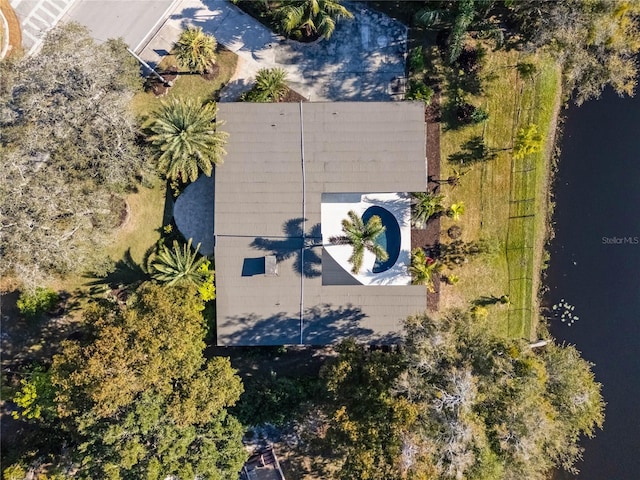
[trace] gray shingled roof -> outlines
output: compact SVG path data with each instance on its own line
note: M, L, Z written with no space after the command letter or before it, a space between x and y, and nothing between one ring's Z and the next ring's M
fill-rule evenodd
M226 121L225 130L230 133L224 165L216 169L214 230L217 301L217 342L221 345L328 344L352 335L365 342L389 342L397 337L402 319L426 308L426 289L422 286L323 285L321 270L325 267L337 276L339 267L322 249L320 220L321 194L327 192L407 192L424 190L427 180L425 149L424 105L420 103L345 103L268 104L219 103L219 119ZM279 276L264 276L264 255L277 255ZM306 238L304 248L301 234L304 228Z

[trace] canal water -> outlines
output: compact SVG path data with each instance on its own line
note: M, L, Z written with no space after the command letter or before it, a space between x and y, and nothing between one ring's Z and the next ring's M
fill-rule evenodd
M576 345L586 359L594 363L595 378L603 384L603 394L607 404L604 429L593 439L584 439L584 459L578 464L580 480L640 480L640 97L621 99L608 90L599 101L591 101L578 108L573 106L568 109L561 146L562 151L554 187L556 207L554 218L556 236L550 247L551 260L546 281L549 290L544 301L554 316L550 330L558 340Z

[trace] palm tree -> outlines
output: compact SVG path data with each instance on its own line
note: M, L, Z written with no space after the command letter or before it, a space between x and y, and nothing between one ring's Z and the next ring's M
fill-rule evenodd
M343 18L353 19L353 15L340 2L340 0L285 0L276 13L276 18L278 18L285 33L288 34L296 30L301 30L306 37L311 37L316 34L325 38L330 38L335 29L336 21Z
M160 245L156 258L151 262L150 269L151 277L158 282L171 286L181 283L191 283L197 286L202 286L210 275L209 268L201 268L205 265L209 265L206 257L197 258L200 245L199 243L193 251L191 247L192 239L189 239L188 243L180 245L175 239L171 250L164 244Z
M357 274L362 266L365 249L374 254L379 261L386 261L388 258L388 254L382 246L376 242L377 237L383 233L386 229L382 224L381 218L376 215L372 216L365 225L361 217L352 210L348 212L349 219L342 219L342 229L345 235L330 237L329 242L339 245L350 245L354 249L349 261L352 265L352 273Z
M425 285L428 291L433 293L435 290L434 280L433 279L435 275L440 273L444 267L443 264L428 257L422 248L416 248L411 253L411 264L409 268L412 278L412 283L415 285Z
M444 207L442 203L444 196L430 192L418 192L411 195L416 201L412 209L412 221L414 225L424 226L430 218L435 215L444 211Z
M435 183L439 185L445 184L449 185L453 189L460 185L462 177L467 174L469 170L458 170L454 168L451 175L445 179L435 179L430 176L428 181Z
M189 71L202 73L207 71L209 66L215 61L216 57L215 51L217 46L216 38L211 35L204 33L200 27L190 27L183 31L174 47L175 52L178 63L182 68L187 68Z
M197 179L199 169L207 175L211 175L213 165L219 165L223 163L224 147L228 134L217 129L222 123L216 121L217 105L213 102L202 104L199 100L175 98L168 102L163 102L159 110L154 113L153 118L144 126L151 135L148 139L158 158L158 169L171 180L193 181Z
M270 69L264 68L257 71L256 78L256 82L252 89L244 95L243 100L251 102L279 102L288 91L288 87L286 83L287 78L287 74L285 70L279 67Z

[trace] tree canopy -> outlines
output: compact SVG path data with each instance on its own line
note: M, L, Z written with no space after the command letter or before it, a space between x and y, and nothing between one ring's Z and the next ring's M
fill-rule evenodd
M348 211L348 218L342 220L343 235L335 236L330 238L330 242L339 245L349 245L354 249L349 261L352 265L352 273L357 274L361 269L366 249L375 255L378 260L385 261L388 259L388 254L384 248L376 240L386 229L379 216L373 215L365 224L361 216L352 211Z
M620 95L632 95L637 82L637 69L636 56L640 50L640 3L631 1L586 0L566 0L555 2L541 2L534 0L522 0L509 3L509 18L518 34L525 39L529 48L545 47L555 54L563 64L565 85L568 92L574 91L576 104L580 104L592 98L597 98L608 84Z
M172 180L195 181L201 170L205 175L210 176L214 165L219 165L223 163L223 157L226 153L224 147L228 134L218 129L222 122L216 121L217 111L217 106L215 102L208 102L203 104L200 100L175 98L162 104L145 126L149 135L148 140L157 157L159 170Z
M275 14L280 21L282 28L286 34L290 34L295 31L302 31L308 38L317 35L329 39L335 30L336 21L343 18L352 19L354 15L341 4L341 0L285 0L279 7Z
M190 27L183 31L175 45L176 57L180 66L189 70L189 71L202 73L207 71L216 58L216 54L217 42L214 36L204 33L201 27Z
M241 441L243 430L240 423L225 410L237 401L243 390L241 381L226 358L220 357L205 361L203 354L205 329L202 314L203 305L193 285L170 287L146 283L141 286L126 306L104 303L94 305L84 314L88 330L83 341L65 341L61 354L54 357L51 376L56 392L57 411L78 451L76 460L82 478L138 479L143 478L163 479L171 474L185 480L194 478L221 479L236 476L246 457Z
M288 91L287 80L287 74L284 69L277 67L275 68L263 68L259 70L256 75L256 82L250 91L247 92L243 95L242 100L250 102L266 103L267 102L279 102Z
M440 318L421 316L409 318L405 326L405 339L399 353L368 352L350 343L342 345L338 359L324 371L327 387L332 396L326 407L329 424L327 439L332 442L334 451L342 453L340 478L381 478L499 479L514 478L545 479L552 468L559 467L572 472L581 453L578 443L580 435L590 436L602 426L604 404L589 363L582 359L574 347L550 343L534 351L524 340L507 340L493 336L484 320L472 320L463 312L454 312Z
M0 63L0 218L0 248L3 258L0 275L11 271L28 278L50 272L64 273L87 267L86 263L106 232L118 222L124 203L118 195L136 183L148 163L136 141L137 129L128 102L141 86L138 64L128 53L123 42L114 39L98 46L90 37L86 27L71 23L56 28L48 34L39 53L32 56L7 59Z

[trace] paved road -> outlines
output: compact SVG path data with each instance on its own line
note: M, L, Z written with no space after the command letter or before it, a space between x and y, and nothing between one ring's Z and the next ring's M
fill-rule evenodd
M179 4L179 0L11 0L11 4L15 10L21 22L23 34L23 47L30 53L36 51L40 45L45 34L59 22L76 21L88 27L93 38L100 43L108 39L122 37L132 50L143 48L147 40L153 36L173 9Z
M92 37L99 43L111 38L122 38L134 52L144 46L146 40L152 36L179 2L175 0L77 0L74 5L63 18L64 22L75 21L84 25L90 29Z

